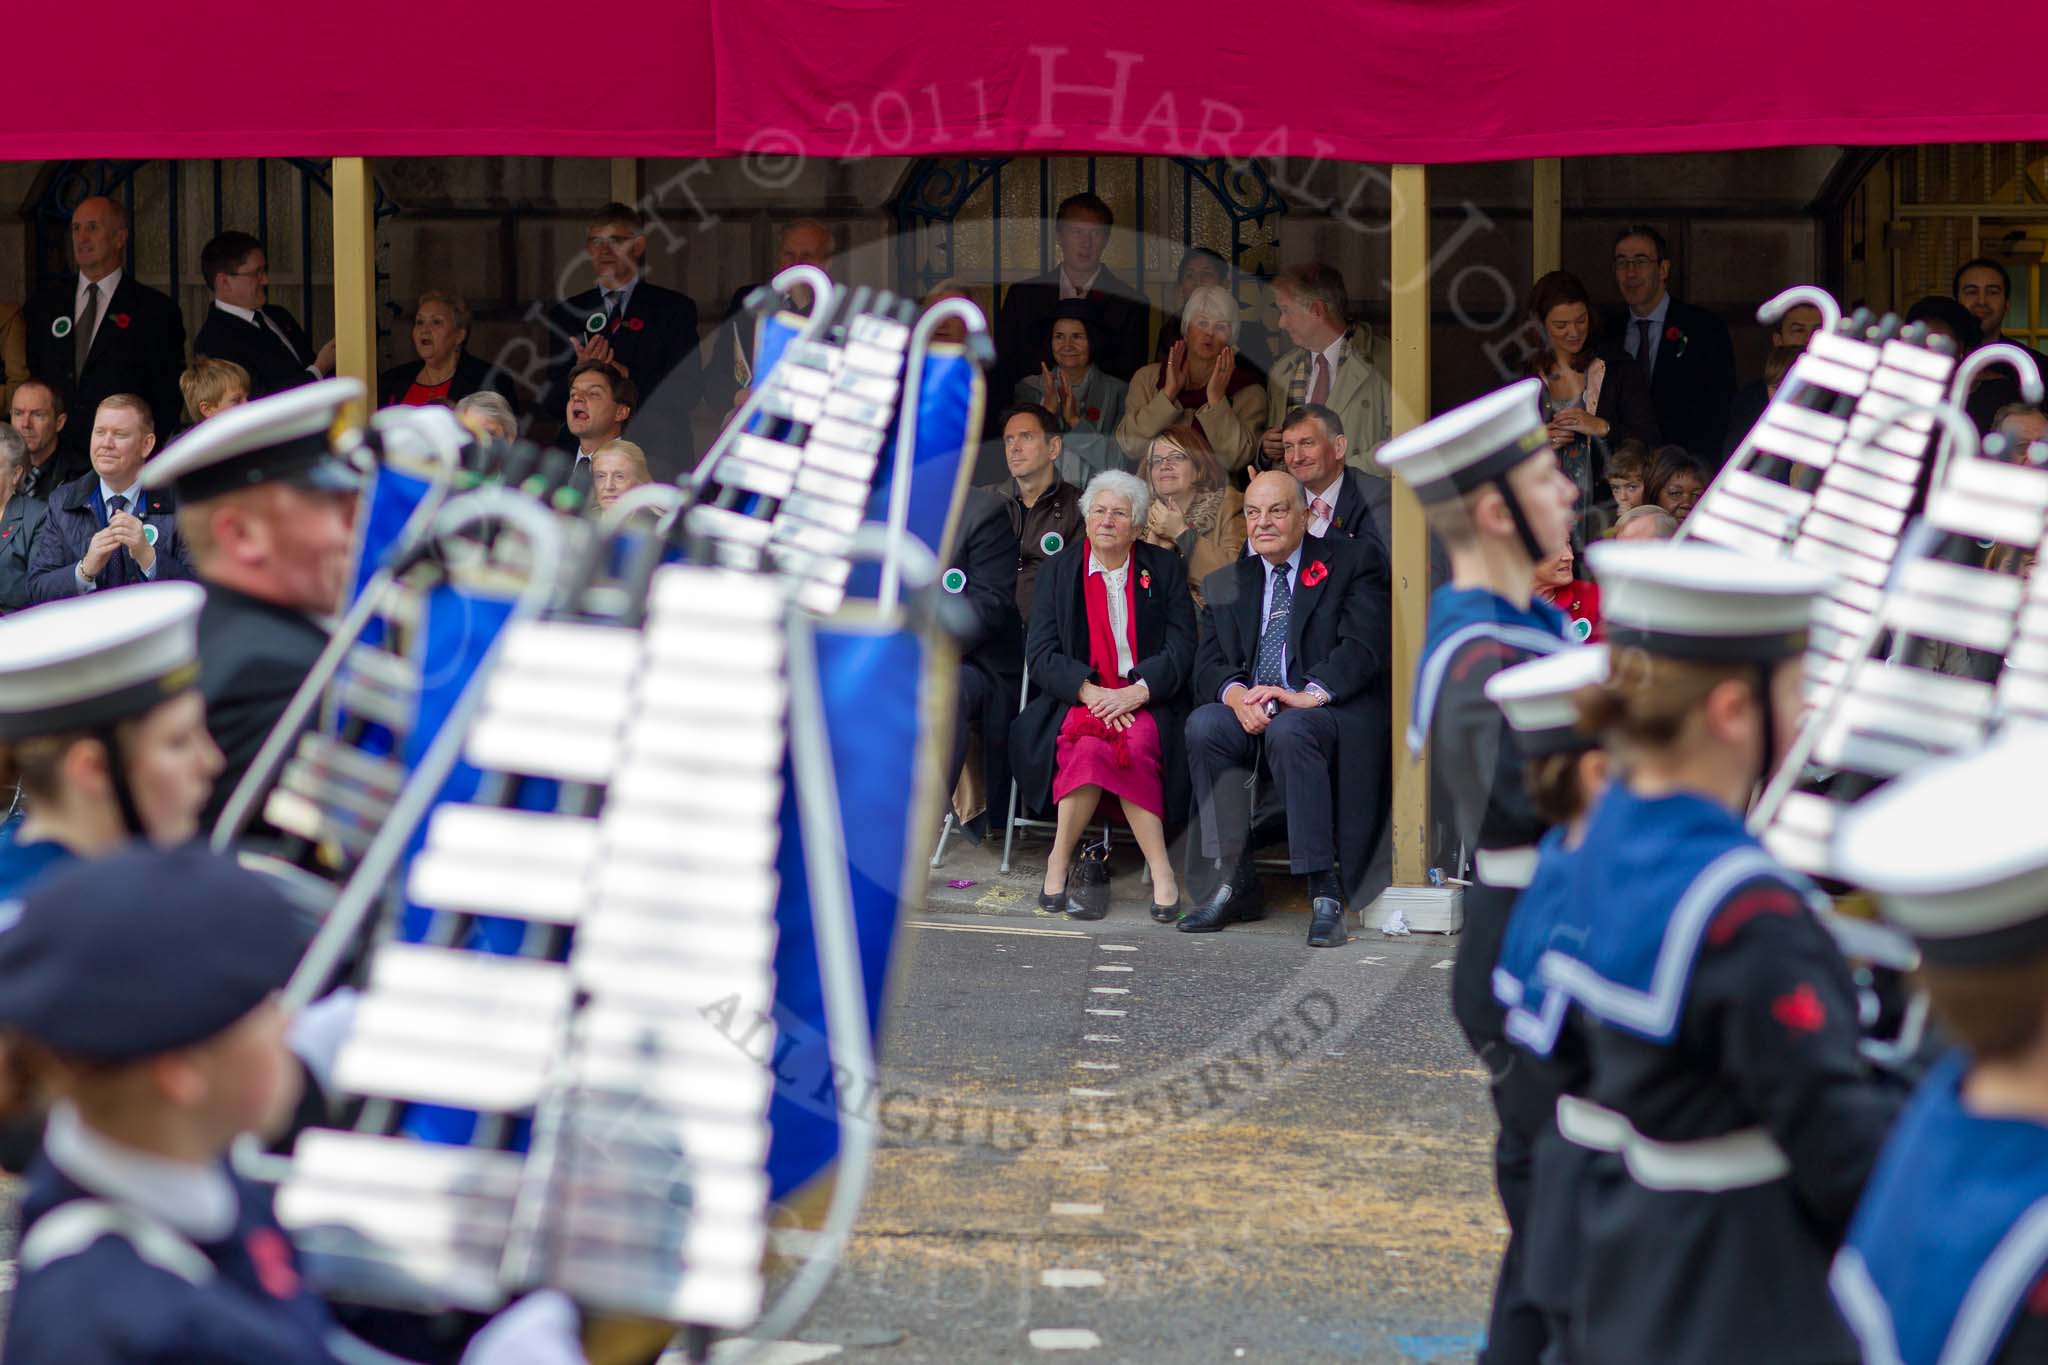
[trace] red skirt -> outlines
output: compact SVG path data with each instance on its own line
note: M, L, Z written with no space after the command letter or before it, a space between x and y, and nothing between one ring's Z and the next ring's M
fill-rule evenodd
M1111 732L1084 707L1071 707L1056 740L1053 796L1056 802L1081 787L1091 785L1164 819L1161 742L1157 725L1149 708L1132 713L1133 724L1126 730Z

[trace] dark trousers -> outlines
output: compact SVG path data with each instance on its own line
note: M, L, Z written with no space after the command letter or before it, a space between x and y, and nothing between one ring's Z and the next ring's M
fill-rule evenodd
M945 800L950 802L959 782L969 745L970 729L978 727L989 701L990 683L986 673L964 662L958 668L955 736L944 789ZM1009 792L990 792L986 795L990 809L1006 808ZM984 744L1001 741L1001 737L984 737Z
M1538 1365L1544 1359L1548 1336L1547 1317L1524 1291L1522 1260L1526 1244L1524 1232L1533 1172L1533 1141L1522 1122L1527 1106L1512 1095L1517 1079L1508 1075L1491 1088L1500 1125L1495 1148L1496 1185L1510 1233L1501 1263L1490 1312L1486 1346L1479 1359L1481 1365Z
M1338 748L1337 718L1322 709L1281 710L1260 738L1246 734L1231 707L1217 701L1194 708L1186 724L1187 749L1194 794L1199 810L1203 856L1233 862L1244 854L1252 818L1247 780L1263 746L1263 765L1285 802L1291 871L1301 875L1332 871L1336 864L1333 796L1333 777Z

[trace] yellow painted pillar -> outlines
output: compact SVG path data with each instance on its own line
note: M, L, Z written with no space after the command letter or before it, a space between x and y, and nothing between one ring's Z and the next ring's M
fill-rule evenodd
M374 226L375 184L367 159L354 157L335 157L331 166L335 307L336 373L362 379L374 400L377 373L375 311L376 272ZM368 413L355 413L358 420Z
M1532 175L1531 217L1532 227L1531 279L1562 268L1562 213L1561 158L1535 158L1531 163Z
M637 206L641 194L640 183L640 161L636 158L610 158L611 199L615 202Z
M1429 590L1428 543L1420 505L1403 480L1393 479L1391 567L1392 573L1392 835L1394 883L1406 886L1424 885L1428 865L1429 785L1427 764L1411 760L1406 744L1416 669L1423 642ZM1391 316L1393 431L1397 435L1423 423L1429 415L1431 229L1425 166L1397 165L1392 168L1391 237Z

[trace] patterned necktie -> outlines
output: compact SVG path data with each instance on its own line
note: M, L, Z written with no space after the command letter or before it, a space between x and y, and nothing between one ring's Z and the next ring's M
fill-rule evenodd
M1254 673L1254 684L1284 686L1283 656L1285 651L1291 616L1291 592L1288 580L1289 565L1282 563L1272 569L1271 602L1259 643Z
M1333 509L1322 497L1314 497L1311 502L1310 509L1316 524L1322 526L1326 532L1333 518Z
M99 300L99 286L95 283L88 283L83 306L74 324L74 377L82 374L90 350L98 316Z
M1308 401L1317 404L1323 404L1327 402L1330 386L1330 371L1327 357L1319 352L1314 361L1314 374L1308 393Z
M604 290L604 299L607 318L606 326L607 332L616 326L620 315L623 291L615 290Z
M124 496L114 495L105 500L109 521L114 516L127 510L130 501Z
M1652 373L1654 364L1651 335L1651 319L1637 319L1635 323L1638 335L1637 358L1646 377Z

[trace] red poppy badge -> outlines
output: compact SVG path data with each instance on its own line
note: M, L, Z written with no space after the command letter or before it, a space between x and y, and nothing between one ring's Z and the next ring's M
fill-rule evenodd
M1322 561L1312 561L1302 575L1301 582L1304 587L1314 587L1326 579L1328 575L1326 564Z
M1671 341L1677 341L1682 339L1682 335L1679 329L1674 325L1670 325L1667 329L1664 335L1665 339Z
M112 320L119 329L127 329L130 325L131 318L129 314L123 313L112 315Z
M636 317L625 319L625 326L631 331L636 332L643 331L645 324L644 319Z
M1085 419L1091 422L1096 422L1101 419L1102 411L1099 407L1091 406L1085 409Z
M1149 592L1152 585L1151 576L1148 569L1141 569L1139 576L1139 585L1144 589Z

